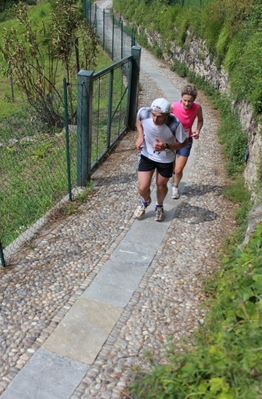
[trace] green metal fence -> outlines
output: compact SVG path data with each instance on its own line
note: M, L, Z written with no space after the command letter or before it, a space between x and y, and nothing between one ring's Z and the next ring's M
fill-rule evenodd
M95 26L96 32L103 48L110 56L113 61L116 61L130 55L130 48L136 45L134 31L127 26L125 26L121 18L117 18L104 9L99 8L96 3L93 3L89 0L84 0L84 15L88 20L91 25Z
M0 120L0 182L1 186L0 197L0 261L4 266L6 261L22 244L30 239L47 220L45 214L64 198L71 199L71 181L76 187L76 134L76 129L71 129L69 135L69 124L65 125L65 120L68 120L67 105L69 88L64 81L64 88L61 86L61 95L48 99L49 108L46 114L46 104L38 103L6 118ZM51 122L50 110L57 123ZM75 103L74 107L76 108L76 99L72 100L72 91L69 98Z
M91 171L124 133L130 128L134 129L137 106L140 56L141 52L140 47L134 46L130 51L130 55L114 63L103 70L96 73L89 71L79 71L77 85L68 85L65 79L60 95L47 99L42 103L36 104L0 121L0 181L1 185L0 198L0 264L5 266L7 261L26 243L28 243L49 220L55 207L59 207L61 202L71 200L75 189L86 185L91 176Z
M77 129L78 134L77 177L77 182L78 186L85 186L90 178L91 171L109 150L129 128L134 129L135 125L137 106L141 48L137 46L132 46L132 54L116 62L110 66L96 73L89 71L80 71L78 75L78 91L79 95L77 115L78 124Z

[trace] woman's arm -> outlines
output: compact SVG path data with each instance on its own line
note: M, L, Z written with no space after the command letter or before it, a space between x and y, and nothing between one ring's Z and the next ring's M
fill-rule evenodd
M203 114L201 105L199 104L197 116L197 124L196 131L192 133L192 137L195 137L193 138L198 139L199 137L200 131L202 127L204 122L203 118Z

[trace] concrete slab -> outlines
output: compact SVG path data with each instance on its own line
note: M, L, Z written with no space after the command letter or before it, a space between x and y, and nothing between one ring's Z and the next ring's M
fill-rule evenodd
M113 262L127 263L131 265L143 266L150 264L151 261L155 254L156 249L156 245L152 242L146 247L143 241L139 242L138 240L137 242L129 241L126 236L123 241L120 243L112 254L110 258ZM133 234L136 235L136 228L133 229ZM129 232L129 236L131 235Z
M153 252L151 258L146 260L142 266L142 262L138 263L124 262L114 259L107 261L103 268L95 278L91 284L83 294L83 297L109 304L116 307L123 308L127 305L143 276L154 256Z
M115 324L121 315L122 309L116 308L107 304L94 301L84 297L80 297L63 319L58 326L43 345L44 348L51 351L81 362L85 364L92 364L101 348ZM102 281L102 286L104 285L106 281Z
M150 64L143 61L141 63L141 68L153 79L154 79L163 92L167 100L171 102L176 101L178 101L181 97L180 93L171 83L170 85L170 81L161 75L161 73L155 71L154 66Z
M142 254L147 252L151 247L156 252L163 239L165 233L170 224L168 220L168 214L165 210L166 217L165 221L160 223L153 221L152 223L151 221L154 215L154 211L148 210L143 220L136 220L127 233L125 237L125 242L128 241L130 246L135 245L135 243L140 243L143 249Z
M69 399L81 381L88 370L89 366L76 361L48 351L48 350L41 348L32 356L30 360L13 380L6 391L1 395L1 399Z

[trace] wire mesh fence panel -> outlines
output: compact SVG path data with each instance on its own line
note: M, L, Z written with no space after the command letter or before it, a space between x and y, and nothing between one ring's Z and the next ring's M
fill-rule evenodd
M49 98L48 102L53 104L47 109L46 104L40 102L34 107L27 108L11 116L0 120L0 182L1 186L0 197L0 239L4 249L5 259L9 258L16 249L26 241L31 239L33 235L44 222L43 217L51 208L67 195L68 191L67 156L66 147L63 96L59 98ZM76 181L75 140L76 132L72 131L70 135L71 148L70 153L72 158L70 165L73 180Z
M114 86L112 96L112 105L113 103L111 118L111 143L115 142L122 130L126 127L128 123L126 118L128 114L127 109L129 105L129 93L130 89L129 85L130 83L131 69L132 65L131 62L127 62L113 72L115 72L114 79Z
M110 76L111 75L107 74L102 76L95 79L93 88L92 115L92 157L91 164L94 164L101 156L105 152L107 148L108 107L108 101L110 82Z
M104 50L108 53L113 61L116 61L127 56L131 55L131 47L135 45L135 41L133 31L129 27L125 26L122 19L114 17L110 13L103 9L101 9L94 3L92 3L88 0L86 0L86 15L91 25L95 26L97 34Z
M43 225L47 223L53 209L60 206L61 201L66 201L72 198L72 189L80 185L78 183L80 174L79 169L78 153L86 153L86 148L80 148L78 137L83 128L77 125L79 102L80 97L78 84L67 84L64 80L64 87L60 94L58 89L55 96L49 96L42 101L15 114L0 120L0 182L1 186L0 197L0 264L4 265L6 261L26 243L30 241ZM131 54L134 41L129 32L125 33L128 29L124 27L121 20L114 21L113 17L92 5L87 14L98 22L98 29L107 49L111 49L112 59L118 60L111 67L96 74L93 84L92 109L92 135L91 162L92 168L96 165L128 128L128 122L130 118L130 89L138 86L138 82L131 84L132 60Z
M112 145L116 142L119 137L127 127L127 123L126 119L128 114L127 110L129 101L129 87L131 63L130 60L125 63L120 65L116 68L114 68L105 74L98 74L94 76L93 93L93 99L92 103L93 107L92 114L92 165L94 165Z

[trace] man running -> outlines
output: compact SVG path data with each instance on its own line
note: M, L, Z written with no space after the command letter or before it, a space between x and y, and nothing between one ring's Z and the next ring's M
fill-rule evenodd
M182 125L174 115L170 114L171 105L165 98L158 98L152 102L151 107L144 107L138 110L136 126L138 134L136 144L136 148L140 151L140 155L138 167L138 191L142 198L140 205L135 210L134 216L139 219L143 217L146 209L151 202L150 187L153 175L155 170L157 171L156 176L156 192L157 200L155 208L155 221L161 222L165 219L163 204L165 198L168 190L167 184L173 172L173 165L176 155L176 151L187 146L188 142L187 136Z

